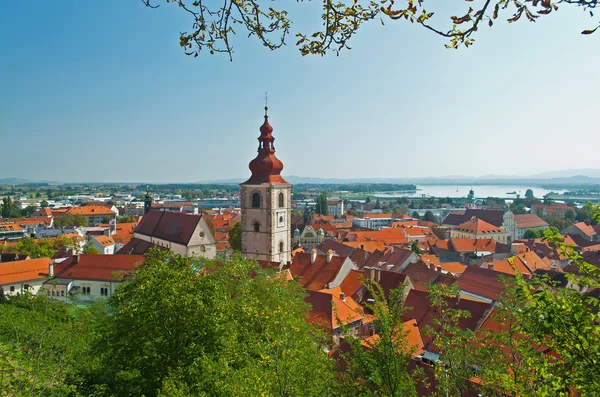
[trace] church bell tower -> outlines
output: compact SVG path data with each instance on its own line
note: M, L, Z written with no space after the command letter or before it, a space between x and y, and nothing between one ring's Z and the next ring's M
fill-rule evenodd
M291 237L290 233L291 213L291 185L282 178L281 173L284 164L275 156L273 129L268 120L268 108L265 107L264 123L260 128L258 155L249 164L251 175L249 179L240 185L242 220L242 254L248 258L277 262L291 262Z

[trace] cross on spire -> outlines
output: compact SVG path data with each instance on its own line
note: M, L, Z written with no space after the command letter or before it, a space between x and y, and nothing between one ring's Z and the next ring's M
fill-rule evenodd
M268 106L268 102L269 98L267 92L265 92L265 97L264 95L265 103L265 116L267 116Z

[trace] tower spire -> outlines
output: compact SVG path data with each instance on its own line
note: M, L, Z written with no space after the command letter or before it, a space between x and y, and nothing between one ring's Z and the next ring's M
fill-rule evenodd
M288 184L281 176L281 172L283 168L283 164L275 155L274 138L272 134L273 128L270 124L268 118L268 106L265 106L265 111L264 122L260 128L260 135L258 138L259 143L258 148L258 154L256 158L250 162L249 167L253 175L244 183L258 184L262 183L281 184ZM266 104L269 96L265 95L265 102Z

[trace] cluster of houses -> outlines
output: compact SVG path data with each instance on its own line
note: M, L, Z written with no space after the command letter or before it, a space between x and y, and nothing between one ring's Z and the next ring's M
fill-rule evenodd
M439 223L416 219L405 214L365 213L360 219L345 212L341 201L328 202L332 215L326 216L307 213L292 217L290 186L280 175L284 165L274 154L272 129L266 116L260 131L258 156L250 163L251 177L241 185L239 210L194 212L187 204L166 206L156 204L147 193L142 212L134 223L115 223L116 211L105 204L67 208L64 213L88 216L90 226L67 231L85 241L93 241L101 253L94 255L82 253L81 246L61 250L52 258L24 258L17 254L2 254L0 258L0 284L5 294L42 293L54 299L84 302L112 296L121 274L129 272L144 260L144 254L154 247L183 255L212 258L230 253L229 231L237 221L241 222L241 248L244 256L284 274L289 281L300 283L306 292L306 300L311 306L308 321L325 328L337 344L346 335L345 330L355 337L364 339L367 348L377 334L377 318L364 307L374 298L365 287L365 280L377 280L386 296L395 289L406 285L404 324L416 361L433 364L441 358L434 339L423 332L426 327L435 327L437 314L431 307L428 290L431 285L456 285L460 292L460 297L446 304L472 313L459 326L473 331L495 328L493 314L503 289L502 277L515 277L517 272L527 279L543 273L556 281L559 288L575 288L584 293L596 293L567 280L565 273L577 274L577 267L554 245L543 239L523 239L526 229L546 229L549 225L535 214L516 215L509 211L483 208L472 208L449 214ZM562 231L566 242L581 254L587 262L600 267L600 227L578 222ZM53 221L64 210L45 208L26 220L2 220L0 233L9 233L24 229L24 233L37 235L39 229L52 229ZM538 211L560 213L559 207L543 206Z

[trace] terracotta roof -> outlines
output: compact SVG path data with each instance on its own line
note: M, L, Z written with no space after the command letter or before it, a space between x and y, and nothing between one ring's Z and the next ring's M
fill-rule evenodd
M364 219L368 218L371 219L379 219L392 218L392 214L390 213L366 213L361 217Z
M7 223L5 224L0 224L0 231L22 231L24 230L20 225L12 223Z
M120 249L115 254L134 255L143 255L147 253L150 249L156 247L162 249L167 249L165 247L161 247L157 245L141 239L134 237Z
M144 216L136 228L135 232L148 236L154 237L179 244L184 245L188 244L201 218L201 215L189 214L177 212L161 211L151 210Z
M145 261L144 257L140 255L105 255L101 254L97 255L79 254L78 263L75 263L77 256L72 256L61 263L55 265L55 277L60 278L90 280L115 281L119 280L122 272L128 272L132 270L139 264Z
M385 250L386 246L385 242L381 241L358 241L354 242L343 242L343 244L347 245L350 247L355 248L359 248L369 252L372 252L378 250Z
M496 233L500 233L505 232L505 230L476 217L474 217L459 225L454 227L454 230L470 233L477 234Z
M112 237L108 236L101 235L101 236L94 237L94 240L104 247L110 246L115 244L115 242Z
M249 167L252 174L248 180L243 184L259 184L263 183L276 184L288 184L281 175L283 164L275 155L274 141L275 139L272 135L273 128L269 123L267 114L265 114L264 122L260 129L261 134L258 139L259 143L258 156L250 162Z
M391 291L398 288L407 281L407 273L400 273L382 270L380 270L379 277L378 281L383 291L386 298L389 298Z
M52 217L52 211L48 208L41 208L37 210L30 216L33 217Z
M469 219L465 214L464 212L460 213L456 212L450 212L443 221L442 224L451 225L458 225Z
M364 288L363 284L361 280L364 276L363 272L354 269L350 271L350 272L343 281L340 286L342 292L343 292L348 296L356 299L357 294Z
M85 205L87 206L72 207L68 209L67 213L73 215L84 215L88 216L99 215L116 215L116 213L106 206L96 205Z
M340 288L336 288L331 290L324 289L319 291L308 290L308 295L305 300L312 306L309 312L309 321L314 324L323 326L328 329L332 330L340 327L340 323L347 324L360 320L364 317L362 312L362 308L350 297L346 297L342 300L340 297Z
M522 229L532 228L547 227L548 223L535 214L515 214L514 217L517 228Z
M49 258L40 258L38 259L32 259L0 263L0 285L30 281L43 279L47 277L49 270L49 266L53 261Z
M589 237L596 235L596 232L592 226L583 222L580 222L573 224L573 226L581 231L581 232Z
M3 222L12 223L24 226L25 225L34 225L49 224L52 222L52 218L44 217L30 217L28 218L11 218L4 220L3 221Z
M402 228L385 228L375 231L352 231L347 234L345 240L352 241L358 241L375 240L383 242L388 245L397 244L407 244L408 240L405 235Z
M437 329L434 319L439 319L440 314L431 305L428 291L410 290L404 303L406 308L402 318L415 320L420 330L428 326ZM446 299L446 304L443 308L453 308L470 312L471 317L464 317L459 320L459 326L464 329L476 330L479 321L485 316L487 311L491 308L490 304L467 299L454 299ZM435 351L438 349L434 346L435 338L435 333L422 334L424 346L427 350Z
M328 264L326 255L317 255L315 263L311 264L311 253L297 253L294 257L289 268L294 279L300 282L303 287L308 290L320 290L328 287L329 283L333 281L347 259L346 257L333 256Z
M426 291L429 287L430 284L443 284L450 285L456 282L456 278L446 274L442 274L436 270L432 270L431 267L421 262L409 264L401 273L407 275L412 283L415 289Z
M529 251L529 246L528 248L525 244L518 242L513 242L511 245L513 250L518 254L520 254Z
M334 240L327 239L316 248L323 252L327 252L330 249L339 256L350 256L355 250L354 248L348 245L338 242Z
M492 270L475 266L468 266L461 276L458 279L458 286L463 291L496 301L497 301L504 288L504 284L500 280L500 273ZM512 277L508 274L502 274L506 277Z
M420 331L418 327L417 321L414 319L413 319L403 322L404 335L406 340L406 346L412 353L412 358L419 356L425 352L424 346ZM374 334L374 335L364 338L361 342L362 345L367 348L372 348L375 344L380 338L380 334Z
M454 251L459 252L473 252L477 251L490 252L495 252L496 250L497 242L493 239L482 239L460 238L451 238L450 241Z

